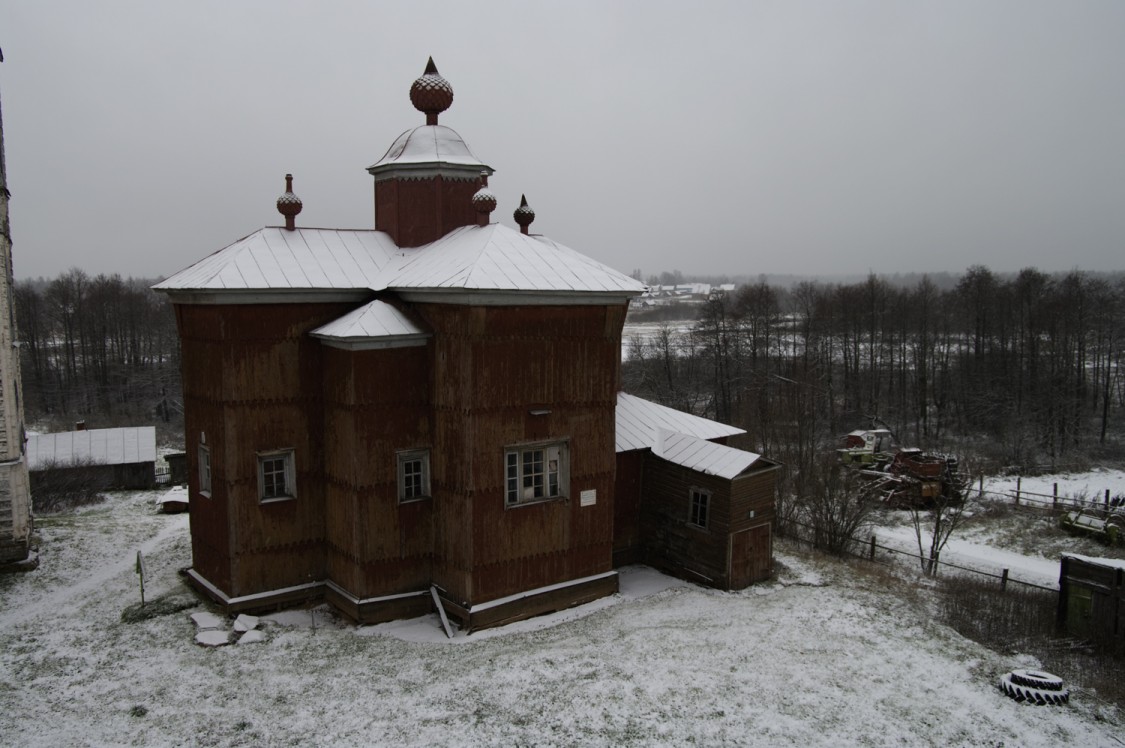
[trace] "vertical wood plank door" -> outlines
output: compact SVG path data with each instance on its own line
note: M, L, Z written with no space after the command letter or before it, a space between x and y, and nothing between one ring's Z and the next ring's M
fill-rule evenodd
M771 570L771 545L770 524L766 524L735 533L731 537L731 546L729 576L730 589L741 589L755 582L764 581L769 578Z

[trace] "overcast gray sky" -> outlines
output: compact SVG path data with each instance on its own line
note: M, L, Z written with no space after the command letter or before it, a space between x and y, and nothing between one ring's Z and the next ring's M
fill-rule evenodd
M372 183L364 168L378 160L397 135L425 120L409 103L408 90L431 54L456 95L440 122L459 131L479 159L493 167L498 220L508 224L523 192L538 215L532 229L619 269L716 274L960 271L975 262L1006 270L1125 270L1125 2L1011 0L822 2L409 2L10 2L0 5L0 77L17 277L52 276L70 267L138 276L167 276L260 227L283 222L273 205L291 171L304 206L299 226L372 228Z

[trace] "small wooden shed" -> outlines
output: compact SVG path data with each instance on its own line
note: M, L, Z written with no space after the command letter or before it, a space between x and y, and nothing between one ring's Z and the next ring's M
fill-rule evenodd
M1094 558L1065 553L1061 558L1059 603L1057 612L1059 627L1069 635L1089 640L1117 652L1125 651L1125 560L1105 558Z
M85 481L99 489L150 489L155 483L155 462L156 456L155 427L149 426L103 429L93 429L28 436L27 447L28 464L33 492L48 470L81 471Z

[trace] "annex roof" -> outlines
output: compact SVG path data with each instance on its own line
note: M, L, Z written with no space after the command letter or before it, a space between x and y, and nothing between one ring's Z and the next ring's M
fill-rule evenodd
M168 291L321 290L367 289L379 286L379 275L398 248L387 234L372 230L350 230L303 228L292 231L279 227L266 227L210 255L154 286L158 290Z
M653 450L653 454L678 465L697 471L727 479L733 479L760 460L760 455L711 442L686 434L660 429Z
M53 465L63 466L80 464L109 465L154 462L156 458L155 428L150 426L95 429L47 434L29 435L27 443L28 468L32 471L44 469Z
M1063 553L1062 556L1072 558L1085 563L1106 568L1125 570L1125 560L1102 557L1091 557L1068 553Z
M660 429L672 431L705 440L742 434L745 430L663 406L623 392L618 392L616 411L616 452L622 452L655 447Z
M375 300L337 319L310 332L312 336L323 339L330 344L351 349L401 347L424 344L431 334L422 322L384 301Z

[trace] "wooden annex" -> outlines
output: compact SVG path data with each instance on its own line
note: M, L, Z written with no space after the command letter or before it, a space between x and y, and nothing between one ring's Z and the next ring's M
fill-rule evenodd
M358 622L375 622L429 612L436 594L448 615L470 629L495 625L588 601L617 591L617 564L643 560L692 579L733 590L769 575L774 465L762 457L713 443L741 431L619 393L622 328L630 300L643 292L643 284L528 229L535 215L525 202L513 214L518 230L489 220L497 201L486 185L492 169L476 159L457 133L437 123L454 96L431 62L410 93L427 124L404 132L368 171L374 178L375 230L297 228L301 206L289 176L278 205L286 226L263 228L157 284L174 302L182 350L194 585L233 612L324 599ZM679 442L711 456L702 463L667 450Z
M1058 627L1069 635L1091 641L1110 651L1125 652L1125 561L1107 558L1094 558L1064 553L1061 558Z

